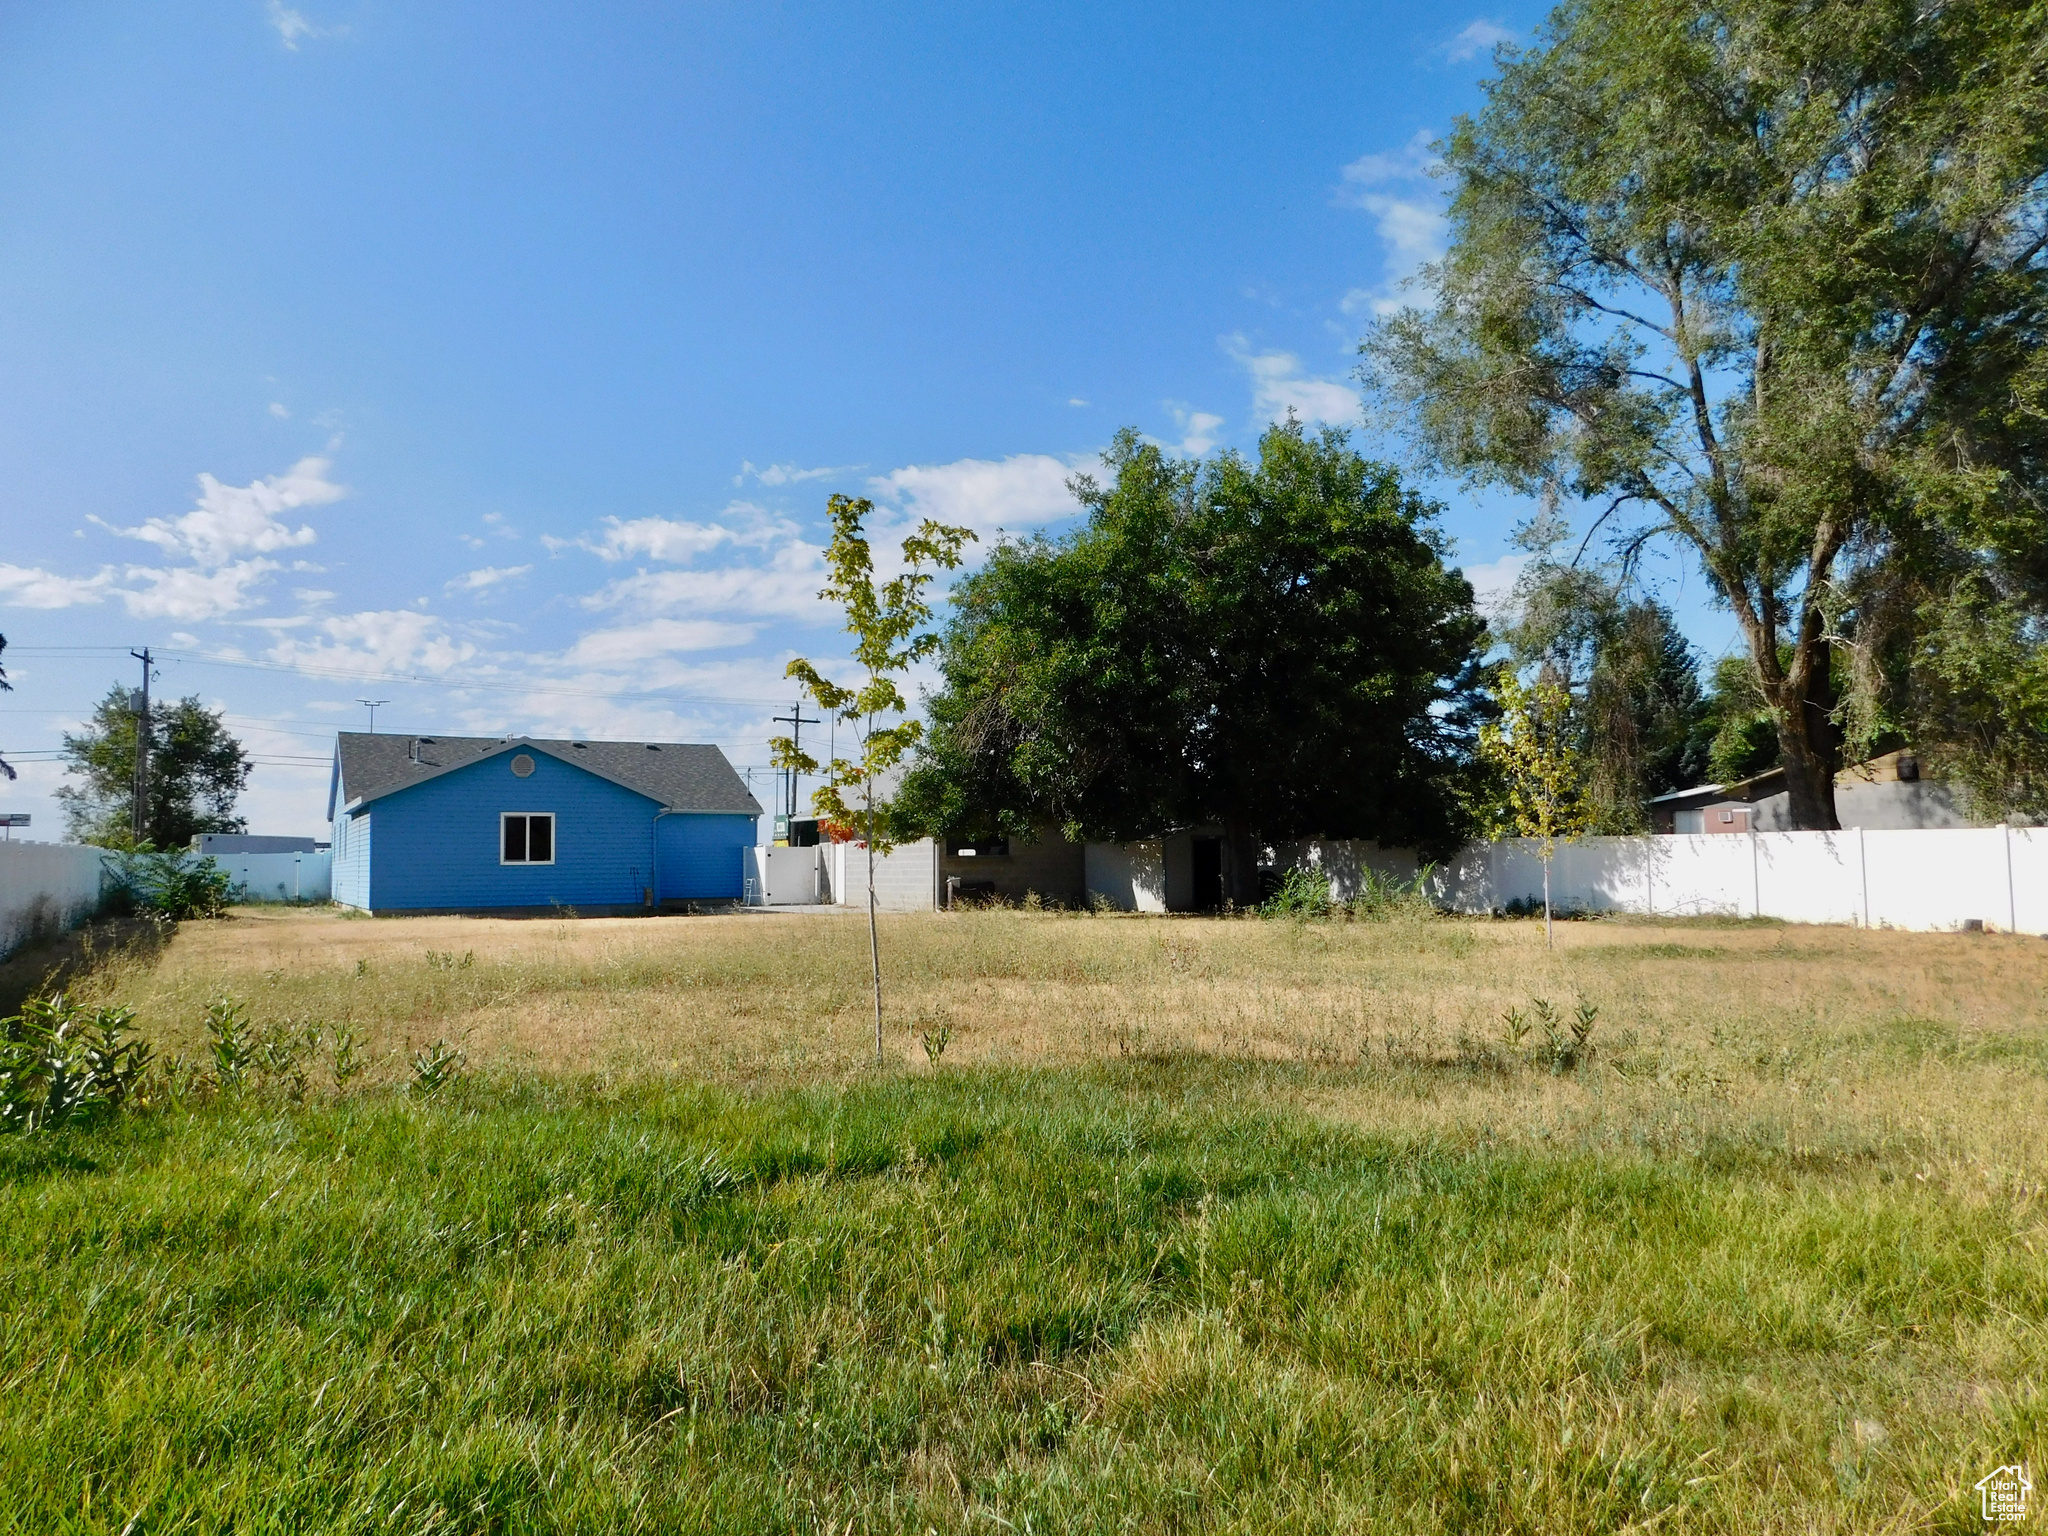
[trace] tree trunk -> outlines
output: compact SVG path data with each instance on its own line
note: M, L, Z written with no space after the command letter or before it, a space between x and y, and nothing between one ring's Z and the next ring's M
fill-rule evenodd
M867 787L867 832L866 853L868 906L873 984L876 1063L878 1067L884 1064L882 979L879 964L878 931L874 867L874 817L872 779Z
M1544 906L1546 943L1547 948L1554 949L1554 941L1551 890L1551 855L1546 848L1543 862Z
M1778 630L1776 606L1767 600L1758 611L1743 613L1743 626L1762 693L1775 719L1788 795L1788 818L1793 830L1839 830L1834 794L1834 775L1840 766L1841 736L1832 716L1836 705L1831 666L1831 648L1823 633L1820 609L1810 604L1804 612L1788 666L1781 660L1777 640Z
M1841 733L1833 718L1836 702L1827 643L1815 640L1808 655L1801 658L1776 690L1766 690L1777 721L1781 758L1786 777L1789 819L1793 830L1838 831L1839 825L1833 782L1841 760Z

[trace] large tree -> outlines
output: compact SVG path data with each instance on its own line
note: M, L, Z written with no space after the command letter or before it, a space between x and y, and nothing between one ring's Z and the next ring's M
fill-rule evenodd
M1467 696L1485 631L1464 576L1447 564L1433 505L1403 489L1391 468L1361 458L1335 430L1312 436L1291 420L1264 435L1255 460L1227 453L1204 463L1173 458L1126 430L1106 453L1107 481L1078 476L1073 487L1088 511L1087 525L1065 537L1006 544L957 588L941 655L943 685L927 703L931 729L899 802L915 826L963 838L1058 823L1072 836L1127 840L1203 822L1223 826L1237 850L1235 899L1248 900L1256 839L1322 834L1444 847L1463 831L1462 779L1472 745Z
M234 805L252 770L247 755L216 712L207 710L195 695L151 709L148 753L149 793L144 841L159 849L183 848L197 833L245 831L246 822L234 814ZM99 702L85 730L62 738L67 770L77 780L55 791L64 805L69 833L80 841L124 848L134 844L132 811L138 717L131 707L129 691L117 682Z
M1735 616L1777 732L1796 826L1831 829L1842 720L1832 648L1856 640L1858 594L1886 591L1884 573L1907 561L1952 578L1957 551L2011 570L2041 565L2048 416L2038 410L2048 318L2048 4L1980 0L1569 0L1526 52L1503 51L1482 112L1457 124L1442 149L1451 188L1449 254L1428 273L1434 305L1389 318L1365 342L1367 376L1390 391L1429 462L1478 481L1581 500L1632 548L1665 534L1692 548Z

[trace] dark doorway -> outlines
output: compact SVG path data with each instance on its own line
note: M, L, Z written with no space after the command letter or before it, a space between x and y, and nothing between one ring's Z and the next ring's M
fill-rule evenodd
M1197 837L1193 841L1193 907L1199 911L1219 910L1223 904L1222 839Z

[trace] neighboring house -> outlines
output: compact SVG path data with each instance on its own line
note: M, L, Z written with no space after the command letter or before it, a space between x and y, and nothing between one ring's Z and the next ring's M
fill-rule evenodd
M1960 808L1947 785L1921 779L1916 755L1901 749L1839 771L1834 782L1838 823L1845 829L1894 830L1981 826ZM1657 796L1648 801L1654 832L1687 834L1790 830L1791 819L1783 769L1777 768L1727 785L1705 785Z
M201 833L192 835L191 849L204 856L224 857L279 853L313 853L327 846L310 837L222 833Z
M479 912L565 907L584 912L624 911L684 900L739 900L743 894L743 850L753 846L760 807L718 747L708 745L344 733L338 734L328 811L333 827L333 899L368 911Z

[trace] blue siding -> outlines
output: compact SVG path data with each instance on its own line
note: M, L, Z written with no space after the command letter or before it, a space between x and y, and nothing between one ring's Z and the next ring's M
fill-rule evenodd
M333 830L332 899L339 904L361 909L369 908L372 813L366 810L352 816L342 815L336 818Z
M368 887L373 910L638 905L652 877L655 800L542 753L531 752L536 771L524 780L513 775L509 750L374 801L377 854ZM500 864L500 814L507 812L552 812L555 816L555 862L549 866Z
M743 893L742 850L755 842L755 818L740 815L679 813L663 816L658 823L661 895L663 899L739 899Z

